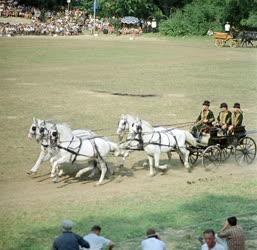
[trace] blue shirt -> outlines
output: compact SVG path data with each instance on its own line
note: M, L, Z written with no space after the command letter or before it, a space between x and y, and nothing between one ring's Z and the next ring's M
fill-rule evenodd
M82 238L82 237L74 233L70 232L64 232L63 235L60 236L56 239L55 240L53 244L53 249L56 250L79 250L79 247L89 248L90 247L89 243Z

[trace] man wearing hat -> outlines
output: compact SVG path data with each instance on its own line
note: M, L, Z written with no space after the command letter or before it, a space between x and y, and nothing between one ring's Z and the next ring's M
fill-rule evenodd
M155 229L151 228L149 229L148 229L146 233L147 237L146 239L141 242L141 244L142 250L166 250L166 244L161 240L159 236L156 232Z
M81 246L82 247L86 248L90 248L90 246L88 242L86 241L80 236L72 232L73 222L69 220L64 220L62 224L62 226L63 234L57 238L55 240L53 244L53 250L79 250Z
M235 103L233 107L234 109L234 111L232 117L232 125L229 126L229 131L232 132L233 132L234 129L238 127L242 126L243 118L243 114L241 110L240 103Z
M224 129L222 130L227 130L232 123L232 113L228 110L228 106L227 103L221 103L220 106L221 111L220 112L217 118L217 120L216 124L212 124L215 125L217 127Z
M202 105L203 105L202 110L196 120L196 124L193 127L191 133L197 138L199 138L200 134L203 130L208 128L211 126L215 119L213 112L210 109L209 111L210 102L206 100L207 101L204 101Z

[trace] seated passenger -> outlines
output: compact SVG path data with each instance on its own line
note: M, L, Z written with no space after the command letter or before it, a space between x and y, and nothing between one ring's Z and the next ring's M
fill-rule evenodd
M243 120L243 112L242 112L240 107L240 103L235 103L233 107L234 109L234 111L232 117L232 125L229 126L229 132L232 133L233 133L235 129L242 126Z
M216 127L220 128L225 131L227 130L232 123L232 113L228 110L228 106L227 103L221 103L220 108L221 110L217 118L217 122L213 122L213 125Z
M202 105L202 110L196 120L196 122L194 126L193 127L191 132L194 137L199 138L200 135L203 130L207 129L212 126L213 121L214 123L215 118L213 113L210 109L209 111L210 102L208 101L204 101Z

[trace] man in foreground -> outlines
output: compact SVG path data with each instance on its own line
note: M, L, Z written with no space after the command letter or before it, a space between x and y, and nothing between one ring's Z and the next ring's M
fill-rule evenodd
M203 234L204 238L205 244L202 245L201 250L225 250L225 248L220 244L216 242L215 234L214 230L210 229L206 230L205 230Z
M228 245L229 250L245 250L245 237L243 229L238 225L237 224L237 218L235 217L230 217L226 220L225 224L218 235L221 238L226 240Z
M100 237L101 231L101 227L97 225L96 225L91 228L91 232L83 237L88 243L89 241L90 246L90 250L104 250L107 246L109 250L113 249L114 245L114 244L112 241L101 236Z
M73 222L68 220L64 220L62 225L63 235L62 235L55 239L54 243L53 244L53 250L79 250L81 246L88 249L90 246L88 242L86 241L80 236L72 232Z
M166 250L166 246L164 242L160 239L159 235L156 233L155 229L150 228L149 230L148 228L146 235L147 233L147 239L146 239L141 242L142 250Z

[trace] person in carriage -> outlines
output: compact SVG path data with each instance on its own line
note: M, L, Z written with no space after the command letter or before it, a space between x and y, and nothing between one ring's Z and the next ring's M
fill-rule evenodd
M215 121L211 124L217 128L220 128L223 132L225 135L227 132L227 131L232 124L232 112L229 111L227 103L223 102L225 103L221 103L220 106L221 112L220 110L216 123Z
M193 136L199 140L200 140L200 137L203 132L208 132L210 128L211 126L212 128L212 124L215 120L215 118L213 112L209 109L210 103L210 102L206 100L206 101L203 102L202 110L196 120L195 124L192 128L192 130L191 132Z
M240 103L235 103L233 107L234 111L232 117L232 123L229 127L228 130L230 134L232 134L236 132L237 130L241 130L239 129L244 127L242 126L243 122L243 111L242 113Z

